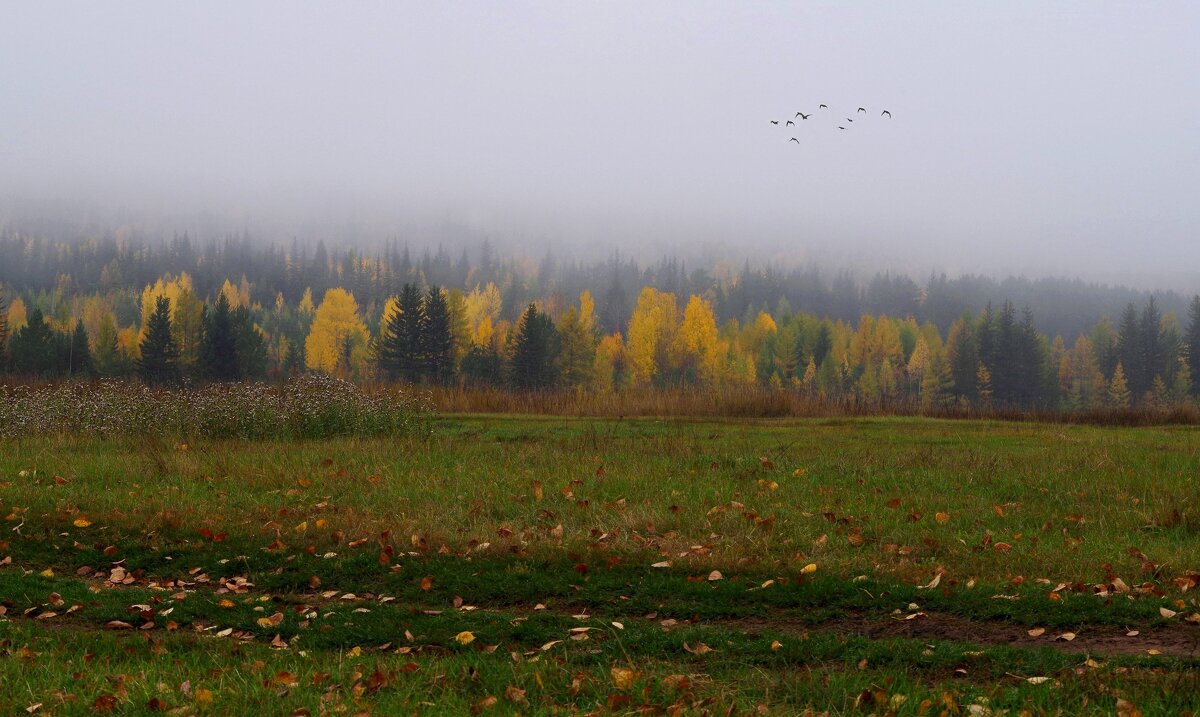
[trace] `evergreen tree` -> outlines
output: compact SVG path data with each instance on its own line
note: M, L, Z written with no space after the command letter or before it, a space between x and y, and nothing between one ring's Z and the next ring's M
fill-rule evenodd
M241 369L228 299L224 293L219 293L214 308L204 312L203 330L200 349L200 363L201 373L205 378L216 381L238 381L242 376Z
M533 304L529 304L519 323L514 341L510 371L511 381L517 388L540 389L552 387L556 379L555 365L559 347L558 335L553 323L548 316L539 312Z
M2 374L7 370L8 362L8 348L9 330L7 314L7 305L5 301L2 289L0 289L0 374Z
M975 331L968 317L964 317L955 322L950 329L947 341L947 352L953 384L953 394L963 400L972 401L977 397L976 376L980 360L979 344Z
M96 372L88 341L87 333L82 320L78 320L74 331L70 339L70 346L68 354L68 374L73 375L89 376Z
M486 347L474 345L463 359L461 366L461 372L464 378L470 383L482 385L495 386L501 384L503 371L503 364L500 354L491 346Z
M250 310L245 306L240 306L231 313L231 326L234 339L239 374L242 379L260 379L265 376L267 367L267 350L266 343L261 332L255 324Z
M140 345L141 356L137 363L139 373L143 380L152 385L172 383L178 383L180 379L179 360L179 351L171 331L170 302L166 297L158 297L148 323L146 334Z
M10 343L11 365L14 373L26 375L52 375L61 373L63 368L59 365L58 342L53 331L45 321L41 309L35 308L29 312L26 325L14 334Z
M423 365L423 374L434 382L443 385L450 382L454 374L454 346L449 308L446 298L439 287L431 286L424 300L424 324L420 333L419 352Z
M1128 382L1128 387L1134 389L1134 394L1142 381L1140 339L1139 323L1135 305L1131 302L1123 310L1118 329L1116 348L1117 363L1121 366L1124 379Z
M1138 325L1140 376L1140 383L1131 385L1131 389L1136 397L1154 389L1154 379L1165 374L1170 367L1165 360L1165 349L1161 314L1158 310L1152 295L1143 311Z
M423 360L420 352L425 323L424 307L420 292L415 284L405 283L396 302L396 309L385 318L376 349L376 363L386 378L393 380L402 379L411 382L419 381L423 370Z
M1192 382L1190 390L1193 395L1200 394L1200 294L1193 297L1188 312L1189 322L1184 337L1184 349L1186 357L1186 364L1189 370Z

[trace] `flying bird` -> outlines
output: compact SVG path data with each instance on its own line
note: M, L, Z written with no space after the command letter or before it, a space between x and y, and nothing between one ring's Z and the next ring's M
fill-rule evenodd
M846 118L846 121L851 122L855 121L851 118Z
M823 104L819 104L819 109L827 109L827 105Z
M792 120L788 120L785 126L795 126L793 121Z
M779 123L779 121L775 120L773 120L769 122L773 125L778 125Z
M889 118L893 117L892 116L889 110L885 110L881 113L881 117L885 115Z
M797 142L795 143L799 144L799 142L797 138L793 137L788 141L793 142Z
M865 108L861 107L857 108L857 110L858 113L864 113L866 112Z
M844 130L847 129L843 126L839 126L838 129L840 130Z
M797 111L796 116L800 116L802 120L807 120L811 115L811 113L807 115Z

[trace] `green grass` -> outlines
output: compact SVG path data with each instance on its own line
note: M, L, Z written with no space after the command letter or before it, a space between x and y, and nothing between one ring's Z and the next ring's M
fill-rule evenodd
M0 597L8 622L0 622L0 711L91 714L95 705L129 715L163 707L184 713L373 711L378 714L637 710L820 712L935 714L981 705L991 710L1113 713L1120 697L1148 714L1184 710L1199 687L1200 649L1182 649L1197 602L1178 580L1200 570L1200 486L1195 479L1200 431L1189 428L1124 428L898 419L771 421L633 421L478 416L436 418L432 438L176 443L53 436L0 440L0 559ZM852 623L886 624L916 612L1081 635L1134 629L1177 638L1170 654L1088 655L1044 645L1004 645L982 635L865 637ZM127 587L104 582L116 564L136 577ZM253 582L245 591L222 592L222 578ZM613 668L637 672L627 685ZM105 629L115 619L134 629Z

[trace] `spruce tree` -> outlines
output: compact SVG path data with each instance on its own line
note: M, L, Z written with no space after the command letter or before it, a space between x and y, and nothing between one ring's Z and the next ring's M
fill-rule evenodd
M70 339L68 358L69 362L68 371L69 375L78 375L89 376L94 373L95 368L88 341L88 336L82 320L78 320L74 331Z
M8 355L7 351L9 334L9 330L7 314L7 305L1 288L0 290L0 374L2 374L7 370L8 360Z
M1164 341L1161 316L1152 295L1142 313L1138 326L1140 362L1141 367L1140 384L1130 385L1136 396L1154 390L1154 379L1163 375L1168 367L1165 360Z
M1135 305L1131 302L1124 309L1119 323L1116 350L1117 363L1122 367L1124 379L1135 395L1142 382L1140 336L1138 317Z
M35 308L29 312L26 325L15 333L10 343L11 365L14 373L28 375L51 375L61 373L63 367L59 365L58 342L52 330L46 322L40 308Z
M265 376L267 367L267 347L261 331L256 327L249 309L244 306L240 306L231 313L231 326L234 339L240 377L244 379L260 379Z
M384 323L376 350L376 362L385 377L391 380L401 379L415 383L421 376L423 364L421 353L423 332L425 323L424 308L420 293L415 284L405 283L397 300L397 309Z
M425 321L420 336L419 354L423 360L423 372L426 377L439 384L446 384L452 379L454 372L454 346L451 331L451 320L446 299L440 288L432 285L424 300Z
M1200 394L1200 295L1195 295L1190 305L1188 313L1189 321L1184 338L1184 343L1187 365L1190 372L1191 382L1190 390L1193 395Z
M215 381L238 381L242 376L229 302L222 292L217 298L215 305L211 310L206 309L204 313L203 330L200 349L200 365L201 373L205 378Z
M179 350L171 331L170 308L170 300L161 296L156 299L155 308L148 321L146 334L140 345L141 356L137 363L139 374L145 382L152 385L178 383L180 379L179 360Z
M515 387L529 389L542 389L552 387L556 378L555 367L558 351L558 335L553 323L548 316L539 312L533 304L529 304L519 323L513 349L510 370L511 382Z

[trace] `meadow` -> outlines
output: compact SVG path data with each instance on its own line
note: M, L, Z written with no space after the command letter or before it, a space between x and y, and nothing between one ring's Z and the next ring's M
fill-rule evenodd
M85 431L27 432L0 439L0 713L235 714L607 714L1175 714L1195 709L1200 689L1200 482L1200 430L1190 426L1118 427L918 418L684 419L439 415L405 431L334 431L322 438L298 431L282 439L145 432L129 437Z

